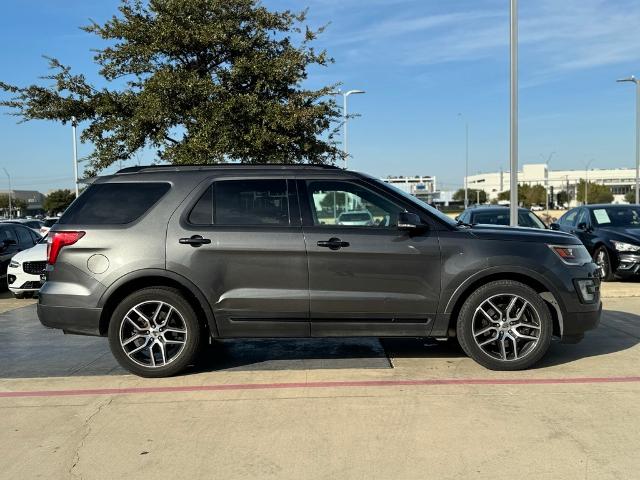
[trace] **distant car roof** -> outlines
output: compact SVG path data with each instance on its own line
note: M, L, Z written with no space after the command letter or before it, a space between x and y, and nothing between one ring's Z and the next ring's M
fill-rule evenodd
M503 211L509 208L508 207L500 206L486 206L482 208L474 207L470 207L466 210L468 210L472 212L481 210L483 213L491 210L502 211ZM529 212L530 210L520 207L519 206L518 211L525 212Z

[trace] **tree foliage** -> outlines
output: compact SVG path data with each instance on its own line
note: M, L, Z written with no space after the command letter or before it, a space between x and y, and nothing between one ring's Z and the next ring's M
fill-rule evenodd
M595 204L596 203L611 203L613 200L613 195L609 187L591 182L586 183L584 179L581 179L577 186L577 200L583 203ZM587 188L584 188L586 184Z
M475 204L478 200L478 192L479 194L479 200L481 204L487 203L487 195L484 190L472 189L468 189L468 198L469 204ZM452 199L455 201L464 201L465 193L464 188L459 189L453 194Z
M542 205L546 203L546 189L541 185L520 184L518 187L518 204L527 207L534 205ZM506 190L498 194L498 199L504 201L510 201L510 190Z
M27 205L25 201L16 198L12 195L11 200L12 211L14 212L17 210L25 210ZM9 194L0 194L0 209L8 211L9 205Z
M311 45L323 28L314 31L305 25L306 12L270 11L257 0L122 0L118 13L103 24L92 23L82 29L105 40L107 46L96 51L94 59L107 86L99 88L89 83L84 75L74 73L57 59L49 58L51 74L42 78L54 82L49 86L32 85L21 87L0 82L0 88L13 95L0 103L24 121L38 119L71 122L74 118L89 125L81 133L81 140L94 144L95 150L88 156L90 173L95 173L146 148L155 149L160 160L178 164L190 163L201 164L235 161L258 163L285 163L294 162L331 163L343 157L334 139L341 113L331 94L336 84L312 90L303 86L309 67L326 66L332 62L325 51L316 51Z
M626 199L624 200L630 204L635 204L635 188L633 188L633 189L626 193L624 198Z
M60 190L55 190L49 193L46 197L43 205L45 210L50 214L62 213L75 199L75 193L68 189L58 189Z

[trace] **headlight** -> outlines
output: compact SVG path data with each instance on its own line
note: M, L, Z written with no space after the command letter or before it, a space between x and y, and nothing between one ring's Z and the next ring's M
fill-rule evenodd
M640 246L635 245L628 243L616 241L612 241L612 243L616 251L623 252L633 252L640 251Z
M583 245L548 245L551 250L567 265L583 265L592 261L591 257L586 249Z
M21 265L21 263L15 260L11 260L9 266L9 267L14 268L19 268Z

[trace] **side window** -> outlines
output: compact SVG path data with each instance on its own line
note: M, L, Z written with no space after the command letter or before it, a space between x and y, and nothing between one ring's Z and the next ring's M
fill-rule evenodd
M579 209L575 209L568 212L564 215L560 219L559 223L566 226L570 226L575 224L575 220Z
M188 218L189 223L200 225L256 225L289 226L290 220L287 184L286 180L227 180L215 182L207 189L192 209Z
M34 243L28 230L23 227L18 226L14 227L17 234L18 244L21 249L25 249L30 248L34 245Z
M576 219L575 224L576 226L580 224L580 223L584 223L588 225L590 224L588 212L588 210L584 208L581 208L579 212Z
M314 225L338 225L360 227L396 227L399 214L405 210L389 200L355 183L339 181L309 181L307 184Z
M17 244L17 238L13 229L7 226L0 228L0 243L4 240L14 240Z

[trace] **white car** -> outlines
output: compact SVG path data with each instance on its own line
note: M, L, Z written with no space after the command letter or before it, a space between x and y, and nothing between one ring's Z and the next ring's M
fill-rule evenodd
M541 211L545 210L545 207L538 205L534 205L529 209L532 211Z
M51 227L58 221L59 217L47 217L42 221L43 223L39 230L39 233L43 236L47 235Z
M44 271L47 261L47 246L46 239L42 239L38 244L31 248L20 252L13 256L7 269L7 277L9 290L14 294L16 298L23 298L37 294L42 284L41 279L41 275Z

